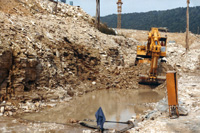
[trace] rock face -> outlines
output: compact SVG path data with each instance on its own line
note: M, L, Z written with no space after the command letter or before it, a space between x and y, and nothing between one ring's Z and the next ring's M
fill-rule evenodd
M69 6L63 3L58 3L57 12L55 10L55 2L47 0L10 0L6 3L1 0L0 17L0 28L1 32L0 36L1 40L0 53L0 70L1 74L0 81L1 86L0 91L2 100L9 99L26 102L30 100L34 101L64 98L83 94L83 93L97 89L102 89L115 87L121 85L127 88L135 88L131 86L136 82L130 80L125 82L121 79L128 79L127 74L135 70L129 66L135 62L136 42L134 39L130 39L120 36L110 36L99 32L94 26L94 19L83 11L80 7ZM123 74L123 76L119 76L120 70L127 69ZM12 9L8 11L5 7Z
M189 50L186 54L185 49L185 48L180 45L174 43L169 43L169 48L167 50L169 57L168 55L167 61L175 68L179 71L190 72L194 72L198 69L199 63L199 51L200 53L199 46L200 46L199 43L193 43L190 48L190 52Z
M10 70L12 66L12 50L8 47L6 47L1 44L0 45L1 45L0 48L0 78L1 76L0 80L1 88L0 93L0 97L3 98L3 97L6 93L6 89L9 84L8 83Z

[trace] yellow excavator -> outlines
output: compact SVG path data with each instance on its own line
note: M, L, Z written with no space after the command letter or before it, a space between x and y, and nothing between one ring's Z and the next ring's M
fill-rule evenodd
M138 45L137 48L137 55L135 64L137 65L141 63L150 63L150 69L148 75L139 75L139 83L144 84L150 84L150 85L154 84L159 84L163 83L166 79L166 77L164 76L158 76L157 67L158 69L158 62L159 58L167 57L166 56L166 51L167 37L161 37L159 31L159 29L153 27L149 33L148 36L148 40L147 45Z

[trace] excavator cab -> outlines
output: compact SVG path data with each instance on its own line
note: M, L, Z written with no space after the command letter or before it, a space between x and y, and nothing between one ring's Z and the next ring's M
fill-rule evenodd
M167 41L167 37L161 37L159 41L160 41L161 49L160 53L161 51L160 55L161 53L160 58L165 57L166 57L166 47Z
M166 78L167 77L159 76L158 75L157 69L158 65L158 60L161 58L166 57L166 53L167 37L161 37L159 31L158 33L158 28L151 28L151 30L148 35L147 45L137 46L137 55L135 65L137 65L143 63L149 63L150 65L149 73L146 75L139 75L139 83L144 84L160 84L164 82Z

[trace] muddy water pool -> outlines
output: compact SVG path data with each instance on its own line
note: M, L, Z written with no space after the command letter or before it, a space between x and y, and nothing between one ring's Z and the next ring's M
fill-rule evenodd
M104 113L107 121L111 121L124 122L128 121L131 117L136 115L143 114L147 110L152 108L146 104L149 103L157 102L164 97L164 91L157 91L149 89L143 89L141 90L100 90L91 92L86 94L79 97L74 98L69 102L59 104L55 107L51 108L47 108L37 113L24 114L18 118L34 121L46 122L55 123L64 123L62 124L68 123L70 119L81 120L86 119L90 119L95 120L95 113L99 107L102 107ZM127 126L126 124L106 123L104 125L105 128L110 128L119 130ZM79 127L76 128L71 127L67 129L71 132L77 132L77 128L80 131L86 128ZM97 123L89 123L95 125Z

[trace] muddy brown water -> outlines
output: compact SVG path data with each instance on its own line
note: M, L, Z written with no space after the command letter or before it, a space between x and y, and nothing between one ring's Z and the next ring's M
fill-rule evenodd
M95 112L99 109L97 108L102 107L104 113L107 121L127 122L132 116L137 116L135 115L143 114L145 110L152 109L144 103L150 103L157 102L164 97L164 91L157 91L149 89L143 89L141 90L100 90L91 92L84 95L80 97L77 97L73 99L69 102L67 102L59 104L55 107L51 108L47 108L37 113L23 114L20 118L33 121L37 121L55 123L63 123L63 124L67 123L71 119L81 120L86 119L90 119L95 120ZM119 130L127 126L126 124L106 123L104 125L105 128L115 129ZM69 132L77 132L77 128L76 127L76 131L74 127L68 128ZM83 128L79 127L80 131L86 128ZM96 123L88 123L91 124L96 125Z

